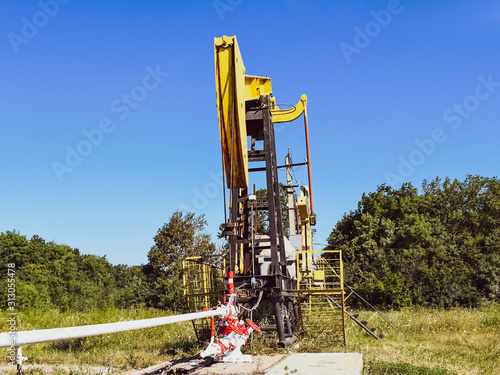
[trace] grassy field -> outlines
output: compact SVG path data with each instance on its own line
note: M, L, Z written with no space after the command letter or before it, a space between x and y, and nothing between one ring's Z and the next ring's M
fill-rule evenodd
M73 370L84 365L89 365L122 370L142 368L174 358L187 353L195 353L199 349L191 322L174 324L114 334L23 346L23 354L29 358L26 364L41 365L57 365L71 366ZM113 309L97 311L86 313L60 313L56 311L43 312L33 311L24 312L18 314L19 330L26 330L96 324L112 322L151 318L169 315L163 311L141 308L140 309L118 310ZM0 323L3 331L6 326L6 314L2 313ZM61 370L61 374L69 372ZM30 373L43 373L39 371Z
M389 319L402 329L403 333L394 330L377 315L372 312L359 312L359 319L369 321L368 326L377 328L375 333L385 336L380 340L376 340L367 334L349 319L346 327L347 345L345 351L363 353L366 374L474 374L495 375L500 374L500 306L492 306L479 309L467 309L461 308L446 310L418 309L409 309L405 311L395 311L384 313ZM299 344L301 351L334 351L334 345L325 350L323 344L316 339L304 337Z
M387 312L386 316L399 326L405 333L394 331L377 316L367 312L360 312L360 319L369 320L369 325L377 328L376 333L383 333L384 339L374 340L348 319L347 324L347 346L328 341L328 337L301 335L294 346L283 351L298 352L363 352L366 374L420 374L425 375L458 374L476 374L493 375L500 374L500 305L478 309L463 309L439 310L421 309ZM61 374L89 374L112 370L112 373L122 373L128 370L141 368L198 352L205 344L198 344L190 322L139 330L73 340L25 346L22 353L28 357L27 366L31 368L26 374L56 373ZM26 330L91 324L157 317L166 314L157 310L141 308L125 310L107 310L84 313L70 313L26 311L18 315L18 329ZM253 349L248 347L246 352L271 355L282 351L256 337ZM7 367L7 349L0 349L5 351L0 369L1 374L16 373ZM2 331L6 330L6 312L1 312L0 325Z
M349 350L363 353L364 361L402 362L420 366L439 367L453 371L459 374L500 374L500 309L496 307L479 309L419 310L396 312L391 312L386 315L403 330L404 335L383 324L378 324L385 337L381 340L373 340L350 324L349 328Z

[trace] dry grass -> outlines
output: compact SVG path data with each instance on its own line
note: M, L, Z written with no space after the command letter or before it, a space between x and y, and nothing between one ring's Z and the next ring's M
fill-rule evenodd
M487 308L479 309L466 309L462 308L447 310L417 309L388 312L384 314L402 329L404 333L399 332L391 328L376 315L366 312L360 312L360 319L369 321L368 326L377 328L375 333L384 335L383 339L375 340L349 319L346 330L347 338L347 347L330 346L326 349L319 347L321 351L344 350L348 352L358 352L363 353L364 362L403 362L417 366L425 366L431 368L438 367L461 374L468 374L495 375L500 374L500 305ZM318 344L307 338L301 341L300 351L309 351L318 349Z
M375 314L360 311L360 319L369 320L369 326L377 328L376 333L384 333L384 339L374 340L351 321L347 319L347 347L328 341L328 336L301 336L297 344L286 350L279 350L256 338L254 349L246 348L247 352L257 354L273 354L277 352L361 352L365 363L402 362L417 366L438 367L461 374L500 375L500 305L478 309L457 309L445 310L415 309L387 312L386 316L404 330L403 334L392 329ZM30 358L27 363L36 367L27 374L42 374L48 364L55 374L73 374L124 373L133 368L142 368L185 355L196 353L204 345L198 344L190 322L68 341L24 346L22 352ZM164 316L164 312L148 309L96 311L91 313L26 312L19 315L20 329L24 330L99 323ZM0 314L0 326L5 326L5 315ZM371 374L384 374L387 372L367 372ZM0 372L7 374L3 365ZM100 366L91 368L87 366Z
M35 367L27 374L38 374L47 373L47 365L51 365L51 373L64 374L90 374L97 373L122 372L126 370L143 368L191 353L196 353L199 349L193 329L190 322L183 322L174 324L107 335L23 346L23 355L28 356L27 367ZM138 308L140 309L118 310L112 309L85 313L48 311L44 312L30 311L22 312L18 314L19 330L24 330L96 324L111 322L151 318L168 315L166 312L152 309ZM6 363L2 360L0 373L9 373L8 368ZM0 316L0 327L4 327L6 320L4 312Z

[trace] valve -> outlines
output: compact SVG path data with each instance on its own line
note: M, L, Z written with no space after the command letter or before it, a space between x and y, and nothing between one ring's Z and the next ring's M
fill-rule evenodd
M245 346L248 338L253 331L261 332L260 328L253 322L249 319L239 321L236 319L232 319L228 321L226 330L223 331L222 336L217 342L213 336L212 336L209 344L205 350L200 353L200 359L211 357L217 361L234 363L241 362L251 362L251 355L243 355L241 352L241 347ZM248 327L244 326L246 321Z
M234 303L235 297L233 279L233 272L228 272L228 288L230 292L228 301L226 305L218 305L226 311L221 316L219 324L219 331L220 339L215 342L213 323L211 320L211 339L209 344L205 350L200 353L200 359L211 357L217 361L234 363L241 362L251 362L251 356L241 354L241 347L246 345L248 338L254 330L260 334L261 330L257 325L248 318L244 321L238 319L239 310L238 306ZM244 324L248 324L248 327Z

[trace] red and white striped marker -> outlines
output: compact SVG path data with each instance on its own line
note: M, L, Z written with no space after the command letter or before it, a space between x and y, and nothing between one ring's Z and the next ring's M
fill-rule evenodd
M228 289L229 295L233 295L234 293L234 282L233 278L234 276L234 272L232 271L228 271Z

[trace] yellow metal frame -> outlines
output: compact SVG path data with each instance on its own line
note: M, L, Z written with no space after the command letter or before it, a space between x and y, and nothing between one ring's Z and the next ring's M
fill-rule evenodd
M305 111L307 102L307 95L302 95L298 103L294 107L287 109L280 110L275 103L274 99L272 102L275 108L271 109L272 119L273 123L279 123L288 122L292 121L296 119Z
M343 266L341 250L302 250L297 252L296 270L297 272L297 285L304 285L303 281L307 281L307 288L299 288L296 292L302 292L306 289L308 293L315 293L319 291L319 293L334 291L343 291ZM323 288L315 287L313 282L313 272L316 270L323 270L327 276L338 278L338 288ZM334 260L338 263L338 271L330 265L327 258L314 258L315 255L321 255L326 253L333 254L337 254L339 258ZM306 267L301 267L301 262L306 263ZM308 264L308 259L311 259L312 264ZM307 274L306 277L302 275Z
M217 300L222 296L223 290L223 280L224 270L218 267L202 262L202 257L198 256L196 257L188 257L183 260L183 291L186 302L190 310L197 311L207 308L213 307Z
M297 293L299 305L299 312L302 326L305 331L316 332L321 328L325 333L325 327L332 329L330 335L340 332L342 339L345 345L345 296L343 280L343 271L342 252L339 250L325 250L321 251L307 250L297 251L296 272L298 289L291 291ZM337 319L339 324L334 325L334 315L330 313L335 311L336 304L340 304L340 315ZM314 274L319 271L323 272L324 278L322 283L315 282ZM337 255L331 259L324 258L319 256L326 253L335 254Z
M224 284L223 278L225 265L224 260L222 261L223 267L222 269L206 263L202 262L202 257L199 256L195 257L190 257L183 259L183 286L184 298L189 311L200 311L206 308L210 308L216 306L218 301L223 296ZM204 340L208 338L210 331L210 318L198 319L193 321L193 325L199 339Z
M245 114L245 68L235 36L231 37L224 36L215 39L215 67L217 102L219 125L223 155L224 166L228 188L244 188L248 186L248 171L247 138Z
M218 115L223 158L225 174L228 188L248 188L248 160L245 101L259 100L260 96L272 96L271 77L245 75L245 69L237 41L236 36L224 36L214 39L214 48L216 87ZM299 117L306 110L307 96L303 94L295 107L281 110L276 104L274 97L271 98L271 114L273 123L290 122Z
M272 95L271 78L259 76L246 75L244 76L245 84L245 100L258 100L262 96L268 95Z

